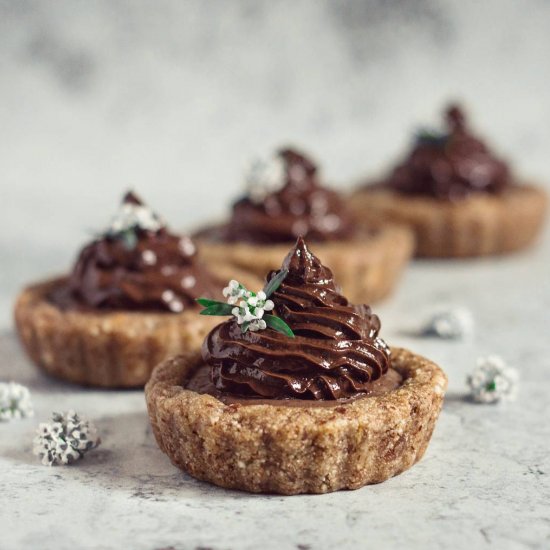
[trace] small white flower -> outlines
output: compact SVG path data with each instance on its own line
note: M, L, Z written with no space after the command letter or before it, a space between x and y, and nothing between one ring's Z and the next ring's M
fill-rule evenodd
M52 413L52 423L41 423L38 428L33 443L33 453L40 457L42 464L50 466L58 464L67 464L82 458L86 452L98 446L100 442L95 426L90 422L78 416L73 410L63 413Z
M228 284L228 286L224 288L222 292L224 297L226 297L229 304L232 305L236 304L239 300L241 298L245 295L246 291L242 285L236 280L231 280Z
M474 324L473 317L470 311L463 307L455 307L447 309L441 310L434 312L428 322L424 325L420 331L420 335L431 336L436 336L443 339L462 339L472 333Z
M510 400L515 397L518 372L514 369L506 365L502 358L494 355L477 359L477 367L467 378L467 383L470 389L470 394L473 400L480 403L495 403L502 400Z
M144 230L157 231L163 227L163 222L149 207L128 202L124 202L121 206L109 225L107 232L117 234L137 228Z
M223 289L223 293L224 297L226 297L234 295L237 290L238 290L240 285L239 285L238 281L234 280L230 280L232 281L229 281L228 286Z
M248 306L246 306L242 309L244 309L244 321L246 322L250 322L256 319L256 317L250 310Z
M245 182L250 200L257 204L261 204L267 196L278 191L283 188L286 182L286 168L285 163L279 155L274 155L267 159L256 159L251 162L245 174Z
M253 331L264 330L267 326L264 320L255 320L251 322L249 326L249 330Z
M256 294L248 290L241 284L232 279L223 290L223 294L230 305L236 305L231 311L232 315L236 318L239 325L246 323L249 330L253 331L266 329L267 323L262 319L266 311L270 311L274 309L274 304L272 300L267 299L266 293L262 290Z
M7 383L0 383L0 421L7 421L13 419L19 419L33 416L33 409L29 391L26 387L13 382Z

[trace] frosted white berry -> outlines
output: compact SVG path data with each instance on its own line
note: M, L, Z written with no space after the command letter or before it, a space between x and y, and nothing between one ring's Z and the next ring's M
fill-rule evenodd
M442 309L434 312L428 321L424 325L420 331L422 335L429 336L435 336L444 339L462 339L472 333L474 323L472 313L467 309L463 307L452 307L454 308Z
M470 394L473 401L480 403L495 403L502 400L510 400L514 398L517 390L518 371L508 366L501 357L492 354L491 356L479 358L475 369L467 378L467 383L470 389Z
M71 410L64 413L53 413L51 423L41 423L37 429L33 444L33 453L40 457L42 464L50 466L61 464L68 464L80 459L87 452L100 444L100 439L93 423L80 417L75 411Z
M14 419L24 418L33 416L33 408L28 388L14 382L0 383L0 421L8 421Z

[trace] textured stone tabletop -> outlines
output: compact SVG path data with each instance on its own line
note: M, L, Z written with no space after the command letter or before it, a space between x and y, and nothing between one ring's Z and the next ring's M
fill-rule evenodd
M450 376L449 394L430 446L423 460L409 471L378 486L319 496L258 496L223 490L194 480L175 469L157 447L148 425L142 391L113 392L82 390L47 378L33 369L22 355L12 332L5 331L0 340L0 380L15 380L31 387L36 413L35 418L0 424L0 485L2 497L0 548L72 549L76 548L189 549L301 549L370 547L377 548L483 548L514 549L550 547L550 441L548 385L550 286L548 270L549 234L536 250L513 257L491 260L457 262L418 262L411 266L395 298L376 308L383 318L383 333L390 342L405 345L439 362ZM70 467L43 467L30 451L34 428L54 410L74 408L96 421L103 440L101 447ZM520 389L517 401L495 406L475 405L465 400L464 378L478 355L498 353L522 372ZM413 338L405 333L412 325L434 303L460 304L472 309L477 327L472 338L458 342Z

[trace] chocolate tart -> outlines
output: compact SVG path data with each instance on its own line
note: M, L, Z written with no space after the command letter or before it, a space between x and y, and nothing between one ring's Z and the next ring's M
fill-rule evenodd
M447 132L443 134L422 132L418 135L412 151L402 164L398 165L385 181L358 189L350 198L349 205L359 223L366 217L371 221L400 223L412 229L416 237L416 255L422 257L467 257L496 255L521 250L532 244L542 228L547 211L547 197L545 192L536 186L520 183L512 175L508 165L493 154L484 143L470 133L465 123L464 116L458 107L454 106L447 110Z
M145 385L155 364L175 354L199 348L204 337L215 324L212 318L199 316L195 298L201 295L216 296L220 282L197 261L195 246L189 238L173 235L134 195L128 194L118 215L110 229L83 249L70 276L61 277L31 285L22 291L15 304L15 320L18 333L24 348L34 363L50 375L79 384L103 387L137 387ZM231 278L232 274L219 272L217 276Z
M294 330L294 339L270 329L243 333L234 319L215 327L203 344L202 352L187 353L165 361L156 368L145 388L149 416L158 445L175 465L194 477L224 487L258 493L277 493L287 495L303 493L323 493L381 482L408 469L424 455L442 405L448 380L442 370L429 360L403 349L390 349L378 335L380 321L367 306L353 306L337 291L330 272L299 242L282 267L288 269L287 277L273 296L276 312Z
M20 339L26 351L35 364L51 375L78 384L103 387L142 387L148 379L153 367L166 358L189 349L199 349L205 336L213 326L213 318L199 317L194 309L176 314L159 312L82 310L76 308L62 309L50 300L49 295L67 287L67 278L60 278L27 287L19 296L15 309L15 320Z
M351 210L347 208L338 194L320 185L315 164L304 155L293 150L287 149L279 152L277 156L251 171L248 177L248 194L233 205L233 215L226 224L205 228L195 235L205 260L212 269L230 265L259 277L279 267L289 248L299 235L306 238L314 252L326 260L350 300L374 302L388 296L393 290L412 254L414 247L414 237L408 227L372 220L355 223Z

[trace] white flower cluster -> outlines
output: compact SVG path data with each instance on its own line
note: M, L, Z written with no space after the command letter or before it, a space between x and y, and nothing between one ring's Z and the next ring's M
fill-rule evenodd
M436 311L422 329L421 334L429 336L436 336L443 339L462 339L472 333L474 324L473 317L470 311L463 307L455 307L453 308Z
M7 383L0 383L0 421L7 421L13 419L17 419L34 416L33 409L30 397L30 392L26 387L13 382Z
M134 229L136 227L144 230L157 231L164 225L162 221L148 206L135 204L131 202L124 202L120 207L116 215L112 220L108 230L109 233L117 234Z
M248 290L236 280L231 280L226 288L223 289L223 295L227 298L227 302L232 305L239 304L233 308L232 313L236 318L239 325L248 324L248 330L254 331L266 329L266 323L262 318L265 312L273 310L274 306L273 301L268 299L264 291L261 291L256 294Z
M279 155L275 155L267 159L254 159L250 164L245 175L245 182L250 200L257 204L262 203L268 195L278 191L283 188L286 182L286 168L283 160Z
M478 358L477 366L473 373L467 377L467 383L470 389L471 398L475 401L481 403L495 403L502 400L514 398L516 393L516 383L518 378L518 374L516 370L507 366L501 357L494 355L482 358Z
M40 423L33 444L33 453L41 458L42 464L50 466L60 464L69 464L83 457L86 452L98 446L100 442L95 426L90 422L78 416L74 410L63 413L52 413L52 423Z

